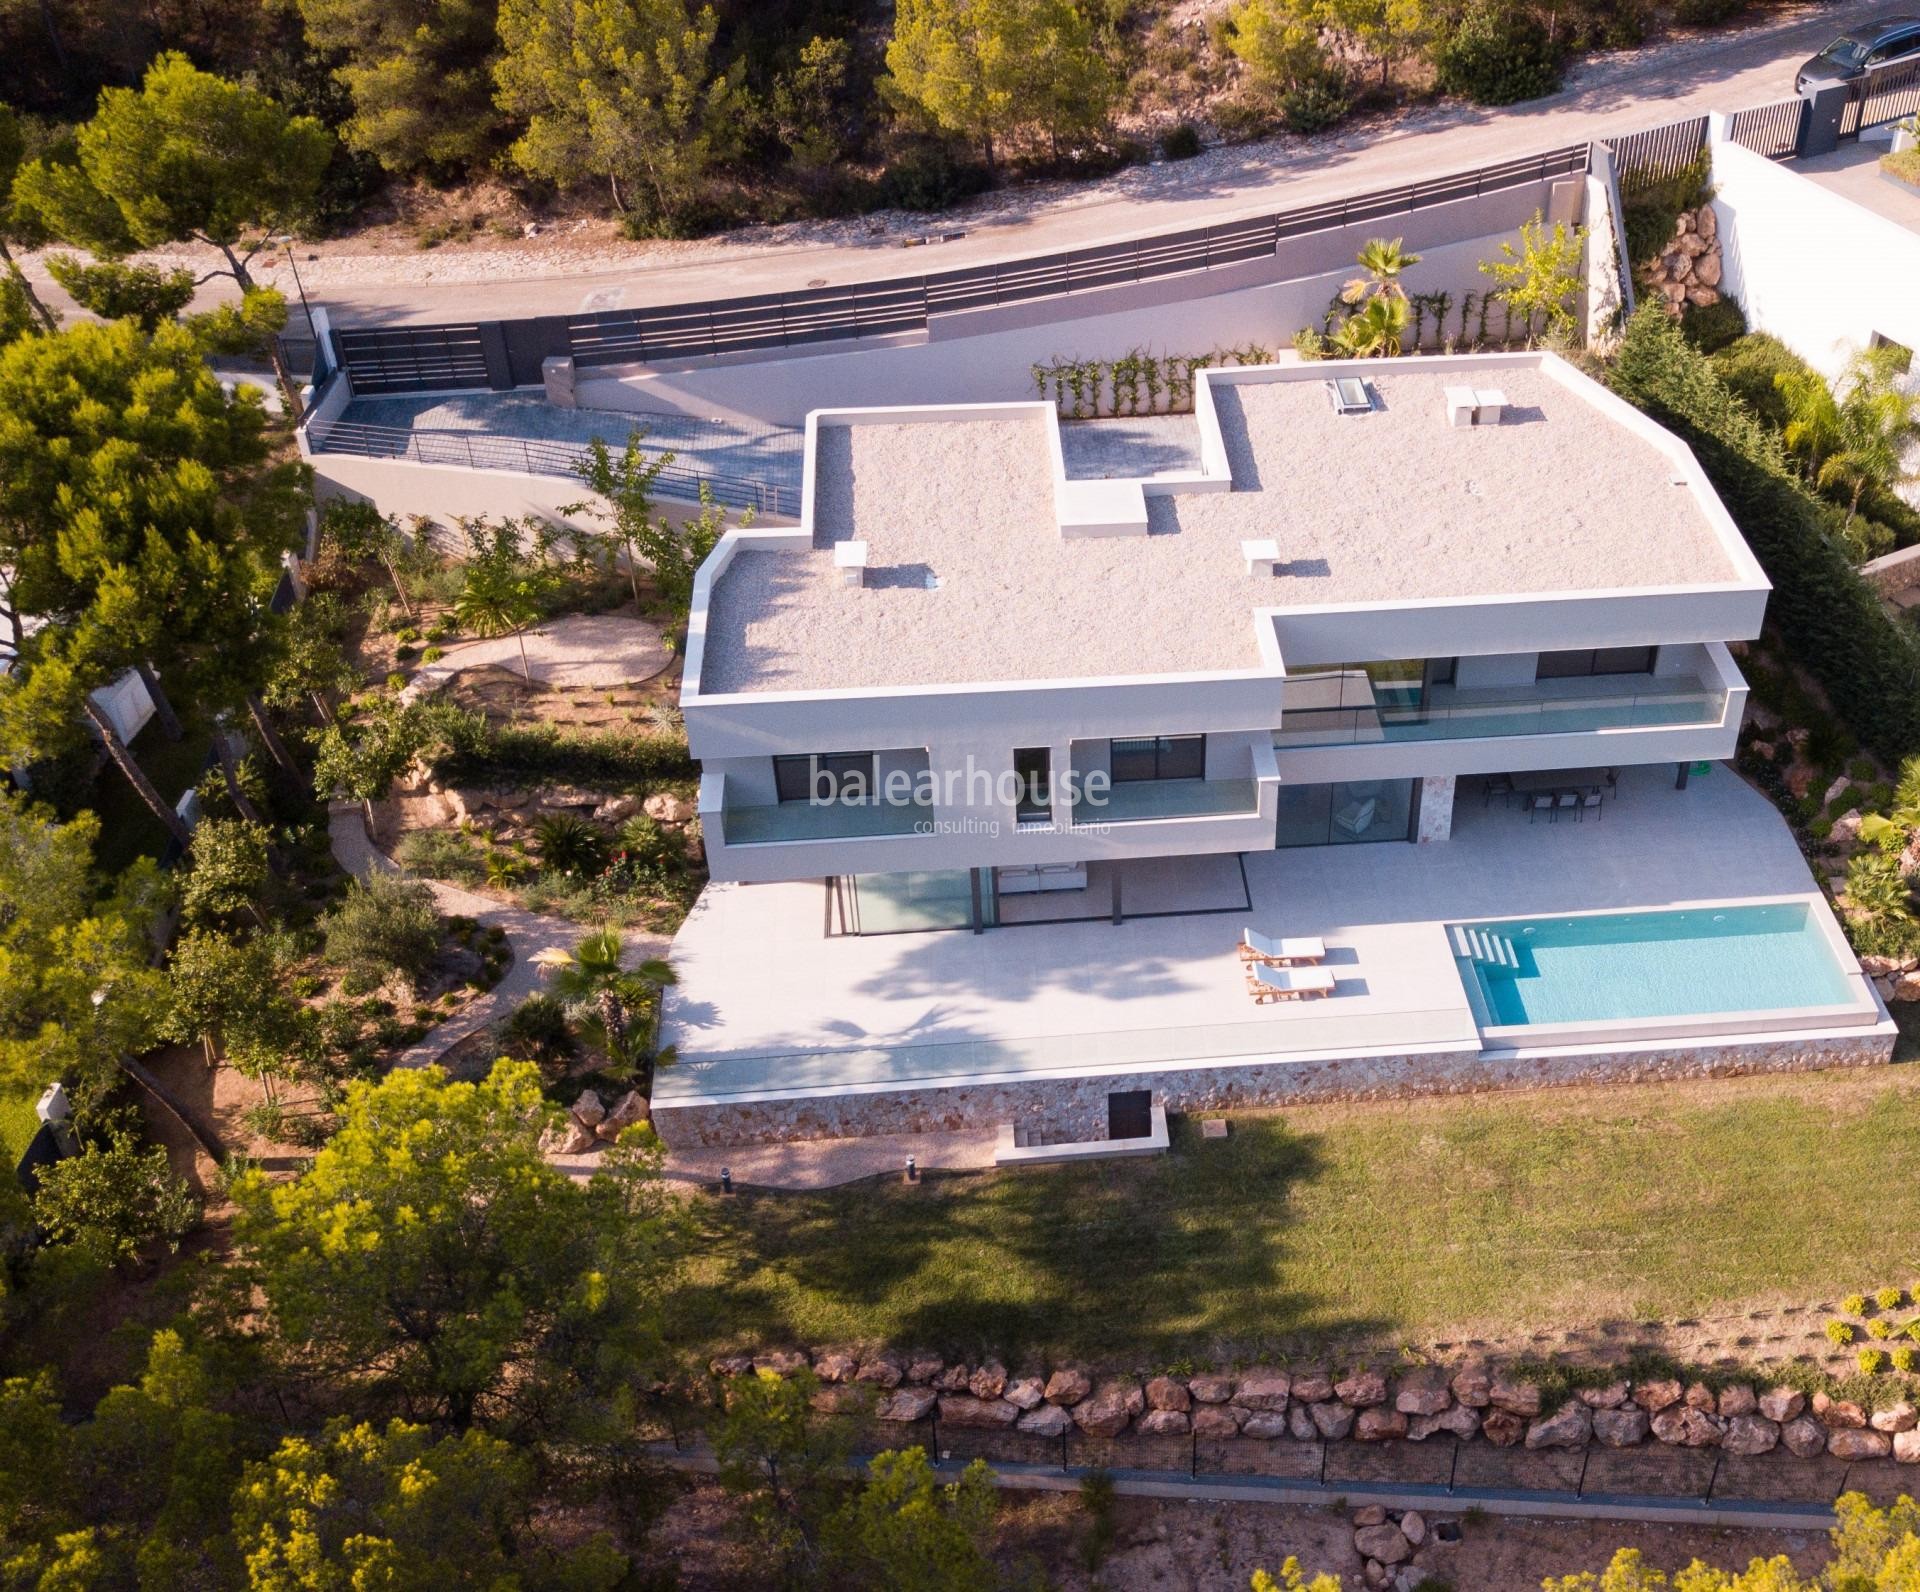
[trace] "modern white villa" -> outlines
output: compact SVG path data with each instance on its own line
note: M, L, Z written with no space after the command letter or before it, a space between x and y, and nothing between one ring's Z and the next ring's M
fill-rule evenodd
M682 1061L659 1076L655 1117L668 1141L713 1143L1015 1123L1027 1137L1099 1138L1141 1110L1636 1073L1886 1059L1892 1032L1778 817L1730 772L1747 690L1727 644L1759 635L1769 584L1685 446L1565 362L1545 353L1207 370L1190 417L1068 424L1044 403L819 411L808 418L799 527L729 531L699 576L682 698L714 883L679 936L666 1023ZM1249 932L1307 942L1287 963L1242 951Z

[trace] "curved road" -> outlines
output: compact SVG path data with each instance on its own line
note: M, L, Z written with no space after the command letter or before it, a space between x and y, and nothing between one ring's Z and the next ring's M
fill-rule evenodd
M899 276L1192 226L1384 188L1716 110L1733 110L1790 97L1794 66L1851 23L1887 11L1893 0L1877 4L1806 4L1740 33L1677 38L1657 47L1602 56L1580 68L1560 94L1499 111L1449 103L1338 136L1216 148L1191 161L1131 168L1098 182L988 195L943 217L914 219L915 228L967 231L963 238L910 252L900 246L899 221L803 226L771 232L673 246L635 245L636 263L616 269L558 269L534 255L493 250L330 257L326 243L301 247L309 298L330 308L336 324L382 324L528 316L687 301Z

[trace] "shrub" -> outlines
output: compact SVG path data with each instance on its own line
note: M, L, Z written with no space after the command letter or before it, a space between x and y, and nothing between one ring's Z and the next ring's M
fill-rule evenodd
M405 673L400 671L390 671L385 678L385 685L388 690L396 693L403 689L407 682L407 677Z
M1883 1310L1893 1310L1901 1304L1904 1297L1903 1291L1897 1287L1887 1286L1878 1290L1874 1296L1876 1304Z
M423 663L431 664L439 661L445 656L444 649L438 646L428 645L421 654L421 659Z
M1840 1306L1842 1313L1847 1316L1856 1317L1864 1316L1867 1308L1867 1300L1864 1295L1856 1293L1844 1297Z
M1906 1323L1905 1331L1908 1337L1920 1342L1920 1317L1916 1317Z
M1872 1348L1860 1349L1856 1357L1856 1362L1861 1373L1870 1376L1879 1374L1886 1366L1888 1357L1884 1351Z
M1896 1330L1892 1323L1883 1318L1876 1318L1867 1324L1868 1335L1875 1340L1884 1341L1893 1337Z
M1689 446L1774 584L1768 615L1790 650L1817 676L1836 712L1885 763L1895 763L1920 746L1920 696L1911 686L1920 675L1920 637L1884 612L1877 594L1864 582L1828 533L1839 512L1814 500L1795 477L1778 440L1728 391L1710 358L1689 347L1664 309L1650 305L1631 320L1608 379L1616 391L1678 434Z
M1889 153L1881 157L1879 164L1881 169L1902 182L1920 187L1920 145L1895 153Z
M1558 51L1543 24L1517 0L1475 0L1433 53L1439 88L1484 105L1507 105L1555 92L1560 82Z
M879 183L882 204L914 212L934 212L947 209L961 200L985 191L991 184L991 174L979 164L957 160L947 144L930 141L912 146L890 165Z
M501 1026L500 1039L503 1052L513 1059L534 1062L548 1068L556 1067L576 1053L577 1046L563 1006L553 995L537 994L524 1001Z
M1845 1347L1853 1342L1856 1335L1854 1327L1849 1323L1838 1320L1830 1320L1825 1327L1825 1334L1830 1343L1838 1347Z
M604 860L606 845L605 834L588 820L571 814L556 813L540 816L532 826L535 849L544 867L555 872L585 874L597 872Z
M1717 25L1739 14L1744 8L1745 0L1674 0L1673 11L1674 20L1684 25L1701 27Z
M1784 427L1788 417L1785 397L1779 390L1774 378L1781 373L1802 373L1811 367L1780 340L1765 333L1748 333L1713 355L1714 369L1728 389L1775 431Z
M199 1219L199 1206L186 1182L173 1174L164 1147L144 1148L129 1136L117 1133L107 1145L89 1145L79 1154L43 1168L33 1202L34 1219L53 1242L69 1244L97 1264L107 1266L135 1262L149 1245L163 1240L171 1251Z
M1681 326L1683 334L1694 347L1709 355L1733 343L1748 332L1746 318L1738 300L1723 296L1718 302L1708 306L1687 305L1682 314Z
M1894 1369L1904 1374L1912 1374L1920 1363L1920 1352L1910 1345L1900 1345L1890 1351L1890 1360Z
M1330 68L1303 77L1283 90L1278 97L1277 106L1282 125L1289 131L1301 134L1312 134L1326 130L1341 121L1351 109L1351 100L1345 75Z
M321 920L328 961L343 971L350 994L372 989L396 973L415 980L429 967L440 945L441 925L430 888L420 881L377 873L352 885L343 901Z
M477 884L485 878L484 862L471 843L456 830L413 830L402 837L396 849L396 858L406 871L427 877L465 884Z
M590 788L623 791L668 780L697 778L699 768L690 757L685 736L637 732L565 733L550 725L526 725L485 729L461 741L437 761L435 771L447 784L523 784L558 781Z
M1176 161L1190 159L1200 154L1202 150L1202 140L1196 127L1191 122L1180 122L1163 134L1160 142L1163 158Z
M1860 757L1851 761L1846 770L1848 777L1857 785L1868 785L1876 779L1877 765L1869 758ZM1881 1289L1876 1296L1883 1307L1890 1308L1898 1304L1902 1296L1901 1290L1889 1287Z

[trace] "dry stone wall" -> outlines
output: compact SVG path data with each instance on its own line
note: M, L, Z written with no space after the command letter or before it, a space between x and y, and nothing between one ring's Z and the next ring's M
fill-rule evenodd
M1168 1111L1210 1114L1264 1106L1383 1099L1581 1084L1641 1082L1881 1064L1891 1060L1894 1035L1864 1030L1857 1034L1532 1056L1496 1052L1354 1057L1307 1061L1223 1062L1148 1072L1115 1072L1082 1077L1038 1077L975 1085L908 1087L881 1092L680 1105L672 1092L655 1091L654 1124L669 1147L684 1148L981 1128L1013 1123L1081 1139L1105 1136L1109 1092L1147 1089ZM675 1068L672 1083L697 1088L698 1062Z
M1338 1441L1419 1443L1438 1437L1534 1450L1666 1446L1754 1457L1777 1451L1801 1459L1888 1460L1920 1466L1920 1412L1902 1396L1876 1407L1787 1387L1732 1383L1719 1388L1669 1377L1588 1387L1548 1409L1539 1385L1510 1369L1480 1360L1396 1371L1302 1366L1158 1376L1106 1375L1075 1365L1014 1371L998 1361L952 1362L934 1354L829 1349L811 1355L792 1349L717 1359L710 1368L721 1379L767 1371L787 1377L810 1367L822 1385L815 1401L825 1411L871 1401L882 1432L935 1418L945 1427L1011 1431L1046 1439L1078 1434L1098 1439L1185 1437L1299 1444Z

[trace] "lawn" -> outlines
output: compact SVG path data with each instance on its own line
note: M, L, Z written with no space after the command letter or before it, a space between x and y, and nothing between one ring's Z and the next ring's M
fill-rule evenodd
M1718 1305L1815 1302L1920 1276L1920 1073L1900 1069L1313 1108L1235 1119L1227 1141L1202 1141L1193 1122L1178 1124L1172 1155L1157 1160L871 1183L819 1194L707 1197L696 1206L704 1238L688 1334L712 1342L884 1340L951 1351L1215 1362L1354 1344L1421 1345L1556 1331L1615 1319L1682 1318Z

